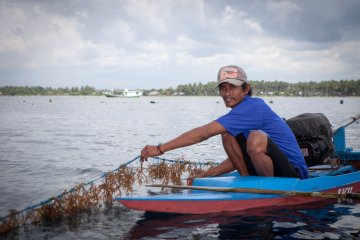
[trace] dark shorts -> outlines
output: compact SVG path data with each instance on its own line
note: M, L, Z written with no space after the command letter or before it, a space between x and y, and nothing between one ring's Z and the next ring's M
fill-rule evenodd
M291 163L286 156L276 144L268 137L267 155L272 159L274 168L274 176L279 177L283 177L298 178L299 174ZM250 175L256 176L258 175L253 165L250 157L247 152L246 143L246 138L242 135L244 134L240 134L236 138L240 146L243 153L246 164Z

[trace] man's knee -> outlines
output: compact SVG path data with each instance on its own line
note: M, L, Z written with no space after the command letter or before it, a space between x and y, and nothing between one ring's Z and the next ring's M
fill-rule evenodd
M264 133L260 131L252 131L249 135L247 141L247 150L250 156L254 154L265 153L266 153L267 146L268 142L268 136Z

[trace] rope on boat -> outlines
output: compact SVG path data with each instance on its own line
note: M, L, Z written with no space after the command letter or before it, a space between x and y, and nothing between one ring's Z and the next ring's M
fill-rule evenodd
M100 201L110 204L114 201L113 196L116 194L120 196L122 187L126 193L132 192L132 188L136 181L140 185L144 182L159 180L166 184L170 182L174 184L181 184L181 175L186 172L189 176L193 176L219 163L209 162L193 162L182 159L175 160L157 157L149 158L156 161L155 164L150 165L145 169L142 162L140 167L127 167L132 163L139 159L140 155L133 159L123 164L111 171L104 173L99 177L85 183L77 185L68 190L66 190L62 193L20 210L9 209L9 214L0 218L0 236L27 222L38 222L42 219L51 218L56 218L89 209L95 206L101 207ZM102 180L101 184L95 187L95 183ZM148 176L144 175L145 170Z

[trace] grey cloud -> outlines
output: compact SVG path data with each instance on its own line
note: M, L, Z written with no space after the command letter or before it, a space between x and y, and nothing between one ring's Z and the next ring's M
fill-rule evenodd
M250 18L256 19L269 34L277 35L288 38L312 42L325 42L338 41L343 39L345 32L352 32L346 35L356 38L360 37L360 1L354 0L345 0L341 1L333 0L323 0L305 1L301 0L285 1L270 0L266 1L260 0L254 1L225 1L225 4L231 4L231 6L245 13Z
M329 42L342 40L344 29L358 33L353 37L358 37L360 26L360 18L358 13L360 12L360 2L351 0L338 1L330 0L317 0L315 1L292 1L297 4L298 4L302 11L296 11L289 15L284 24L280 24L272 19L274 19L273 13L267 13L258 17L264 27L270 32L274 32L283 36L295 39L313 42Z

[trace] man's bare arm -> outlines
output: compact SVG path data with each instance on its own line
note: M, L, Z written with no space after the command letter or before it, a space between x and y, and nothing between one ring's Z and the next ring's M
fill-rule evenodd
M149 157L161 155L163 153L175 149L192 145L203 141L213 136L226 132L226 129L222 125L215 121L212 122L201 127L195 128L163 144L159 148L158 146L150 145L145 146L141 152L141 160L145 160Z

